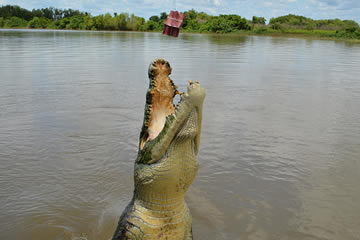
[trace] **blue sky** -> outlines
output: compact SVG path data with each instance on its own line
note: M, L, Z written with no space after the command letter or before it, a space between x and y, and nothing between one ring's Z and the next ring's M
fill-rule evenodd
M253 16L263 16L268 20L272 17L282 16L289 13L306 16L315 19L327 19L332 18L349 19L354 20L360 23L360 0L176 0L175 5L173 0L0 0L0 5L8 4L15 5L19 5L27 9L48 7L51 6L59 8L71 8L89 12L93 15L106 13L123 12L133 13L138 16L141 16L147 19L153 15L159 15L160 12L167 11L175 8L181 11L192 9L205 12L212 15L225 14L233 13L249 19Z

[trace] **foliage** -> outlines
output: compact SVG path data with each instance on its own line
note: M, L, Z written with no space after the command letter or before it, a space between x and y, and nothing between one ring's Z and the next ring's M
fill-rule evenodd
M27 21L31 20L33 17L31 11L27 10L15 5L8 5L0 7L0 17L2 17L5 19L9 19L12 17L16 17L24 19Z
M114 28L117 30L127 30L127 22L129 21L129 17L128 13L121 13L121 14L116 16L114 20Z
M49 20L45 18L41 18L35 17L33 19L29 21L27 27L30 28L47 28L48 24L49 24Z
M138 31L144 31L145 29L144 24L145 26L145 19L141 17L138 17L133 14L132 14L127 24L127 30Z
M206 32L223 33L227 33L236 31L241 30L250 30L251 26L248 24L246 19L234 14L228 15L211 16L203 12L197 12L193 9L185 12L185 18L182 27L186 30L192 32Z
M253 16L252 19L252 24L258 24L265 25L266 21L267 20L263 17L259 17Z
M335 37L339 38L356 39L360 39L360 28L352 27L351 27L341 31L336 31L335 36Z
M275 30L282 30L282 25L276 22L276 23L271 24L271 28Z
M299 16L290 14L288 15L270 19L270 25L274 25L273 29L282 28L298 28L310 30L318 29L327 30L345 30L346 28L355 27L359 27L359 26L355 21L351 20L330 19L326 20L314 20L310 18L307 18L303 16Z
M3 17L0 17L0 28L3 28L5 24L5 21Z
M159 29L159 23L152 20L148 20L145 26L145 30L150 31L155 31Z
M69 24L68 22L65 26L66 29L84 29L82 30L87 29L83 27L83 18L80 16L75 16L70 18L69 19Z
M210 32L219 33L227 33L232 32L238 30L249 30L252 28L248 24L246 19L236 15L219 15L221 16L217 16L213 17L206 23L208 26L207 30Z
M8 5L0 7L0 17L3 17L4 19L8 19L14 16L17 17L25 19L27 21L29 21L35 17L42 18L46 18L54 21L57 20L64 18L68 18L80 15L84 16L89 14L85 12L85 13L78 11L80 10L66 9L58 9L53 7L38 9L34 9L31 11L27 10L15 5Z
M149 19L149 21L151 21L156 22L156 23L160 21L160 20L159 16L153 15L155 16L151 16Z
M168 14L165 12L161 12L160 15L160 20L166 20Z
M58 29L65 29L68 27L66 26L70 24L70 19L68 18L64 18L62 19L56 20L51 26L53 27L51 28Z
M17 28L26 27L27 25L27 21L21 18L13 16L14 17L12 17L5 22L5 27L12 28Z
M262 34L268 32L268 28L264 27L259 27L261 28L254 28L253 31L257 34Z
M280 26L282 25L275 24L273 25L265 26L253 29L253 33L257 34L270 35L279 35L296 36L322 38L327 38L350 39L356 39L360 40L360 28L355 28L357 27L350 28L343 30L336 30L338 31L320 29L310 30L303 28L304 29L296 28L286 28L274 29L274 26Z
M163 12L159 15L161 16L157 16L155 15L150 17L148 21L145 23L144 28L145 31L162 31L164 26L164 23L167 17L167 13Z

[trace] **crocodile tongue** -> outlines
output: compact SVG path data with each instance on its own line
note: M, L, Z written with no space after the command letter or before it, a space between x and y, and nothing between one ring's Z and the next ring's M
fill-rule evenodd
M162 130L165 124L166 117L175 112L175 107L173 103L173 99L179 92L176 90L177 88L169 77L171 73L171 68L169 63L163 59L157 59L151 63L149 67L149 75L150 83L149 88L147 93L145 111L144 125L142 130L140 142L140 150L144 147L145 143L156 138Z

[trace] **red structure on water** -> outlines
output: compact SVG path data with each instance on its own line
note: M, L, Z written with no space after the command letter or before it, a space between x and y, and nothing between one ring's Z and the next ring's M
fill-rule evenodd
M171 11L164 23L164 27L163 34L170 35L168 36L178 37L181 25L182 25L185 15L184 13L180 13L177 11Z

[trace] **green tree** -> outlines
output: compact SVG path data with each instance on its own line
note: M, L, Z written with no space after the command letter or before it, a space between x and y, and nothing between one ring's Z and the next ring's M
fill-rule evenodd
M166 20L168 14L165 12L161 12L160 15L160 20Z
M42 18L34 17L30 22L29 20L28 26L27 24L28 28L47 28L48 24L49 24L49 20L45 19L47 18Z
M80 28L83 30L96 30L95 27L95 22L91 16L89 15L87 15L83 17L83 21Z
M192 32L195 31L208 31L208 27L207 23L212 17L203 12L198 13L193 9L190 10L185 12L184 11L185 17L182 27L183 28L187 30Z
M94 27L98 30L103 30L104 28L105 23L104 20L104 15L99 15L95 17L94 18L94 23L95 21Z
M57 20L55 23L56 29L66 29L67 27L70 23L70 19L68 18L62 18L64 19Z
M356 22L352 20L343 20L342 22L345 24L346 28L352 27L359 28L359 24Z
M310 18L305 18L307 17L289 14L289 15L277 17L270 20L270 25L274 28L279 28L283 29L290 28L296 28L312 30L312 29L327 30L344 30L349 27L359 27L358 23L352 20L329 19L321 20L314 20Z
M114 30L115 28L114 24L114 20L110 14L108 12L106 15L105 13L104 20L104 29L107 30Z
M159 23L152 20L150 20L146 22L145 26L145 30L148 31L155 31L159 29Z
M14 17L11 17L7 22L6 20L6 25L4 26L11 28L26 27L27 25L27 21L21 18L13 16Z
M218 33L226 33L235 31L240 30L250 30L252 26L250 26L245 18L241 18L240 16L231 14L233 15L223 15L212 17L210 21L207 22L208 27L208 31Z
M81 15L83 16L87 14L81 12L78 10L68 9L64 9L63 12L63 17L65 18L69 18L74 16Z
M189 18L186 23L186 29L188 29L190 31L197 31L199 30L201 26L200 22L196 21L198 20L192 19Z
M42 17L53 20L54 18L54 13L53 15L54 8L52 7L48 7L50 8L43 8L41 9L42 13Z
M214 17L208 22L208 31L216 33L227 33L232 31L233 30L230 24L226 21L224 17L218 16Z
M196 19L196 18L198 14L194 9L192 9L186 12L185 13L186 17L192 19L192 20Z
M259 17L253 16L252 19L252 23L254 24L258 24L265 25L266 21L267 20L263 17Z
M66 26L67 29L81 29L83 24L83 17L79 15L78 16L74 16L70 18L70 21Z
M275 30L282 30L283 28L281 24L276 22L272 24L271 23L271 28Z
M53 14L54 19L52 20L58 20L62 18L63 18L63 11L64 10L55 8L54 11L54 16Z
M114 22L114 26L116 30L127 30L127 22L129 21L129 17L128 13L121 13L115 17Z
M130 18L127 24L127 28L130 30L137 31L145 30L145 19L140 17L138 17L133 14L131 14Z
M27 21L31 20L33 17L32 13L29 10L25 9L22 8L16 5L6 5L1 7L0 8L0 17L2 17L5 19L9 19L12 17L16 17L24 19Z
M5 24L5 21L3 17L0 17L0 28L3 28Z
M151 16L149 19L149 21L151 21L156 22L156 23L160 21L160 20L159 16L153 15L155 16Z

